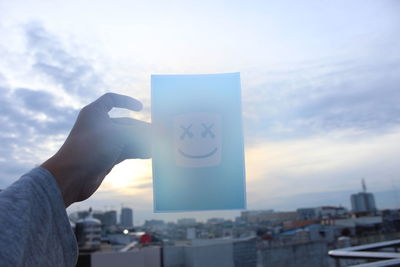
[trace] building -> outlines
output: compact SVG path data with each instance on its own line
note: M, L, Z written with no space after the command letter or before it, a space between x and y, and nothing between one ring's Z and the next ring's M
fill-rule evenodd
M303 220L315 220L319 218L320 216L320 208L301 208L297 209L297 211L298 214L300 219Z
M98 211L92 211L92 217L100 221L102 225L102 226L106 227L113 226L117 224L117 212L114 210L104 212L102 211L96 210ZM89 212L87 211L77 211L79 212L74 212L69 215L69 217L73 222L77 222L78 220L83 219L89 216Z
M383 226L384 232L396 232L400 231L400 210L396 209L397 210L391 210L387 209L382 211Z
M117 212L114 210L110 210L112 211L108 211L104 212L103 219L102 221L103 225L108 226L113 226L117 224Z
M252 220L256 217L261 216L265 214L269 214L274 213L274 211L273 209L269 209L267 210L249 210L243 211L242 210L240 219L245 222L248 222Z
M88 212L88 216L84 219L80 219L75 225L75 232L76 238L80 251L95 251L100 249L101 241L101 221L93 217L92 209L90 208Z
M154 228L165 227L166 224L165 223L163 220L159 220L154 219L150 220L145 220L144 227L147 228Z
M255 239L243 239L217 240L201 240L200 242L194 241L190 244L159 247L155 246L139 248L135 247L131 249L127 246L128 249L123 251L102 251L90 254L88 253L80 255L76 267L107 267L111 266L126 267L136 266L141 267L161 267L159 266L170 267L184 266L193 267L201 266L214 267L257 267L257 252Z
M338 228L338 232L345 228L349 230L352 235L365 236L374 234L378 233L382 230L383 226L383 220L381 216L364 216L360 217L356 217L344 219L340 219L334 220L333 224Z
M241 216L246 223L253 223L257 224L258 223L279 224L285 221L292 220L297 220L298 218L298 213L296 212L275 212L272 210L267 210L265 211L245 211L241 212Z
M341 217L345 216L348 214L348 210L344 207L338 206L340 207L332 206L324 206L320 207L320 217L323 219Z
M161 261L161 249L158 247L145 247L143 248L134 250L130 250L126 252L116 251L102 251L94 253L90 253L80 254L77 262L76 267L107 267L112 266L125 267L129 267L133 266L138 267L156 267L165 266L167 267L172 265L162 264Z
M182 218L177 220L177 224L180 226L192 226L196 225L196 220L193 218Z
M207 220L207 224L221 224L225 222L225 219L223 218L211 218Z
M96 210L98 211L92 211L92 217L98 220L103 224L104 217L104 213L102 211Z
M133 210L129 208L123 208L121 209L120 220L120 224L121 226L129 228L129 227L133 227Z
M194 228L187 228L186 231L186 239L191 240L196 239L197 235L196 233L196 229Z
M299 214L299 218L302 220L309 220L326 219L340 217L346 216L348 213L347 209L343 207L329 206L320 206L322 207L301 208L297 209L297 213Z
M374 197L372 193L360 192L360 193L351 195L351 199L352 211L356 213L365 212L372 212L376 211L376 209Z
M366 185L364 179L362 179L362 184L363 192L360 192L356 194L352 194L351 196L351 200L352 210L354 213L363 213L374 212L377 210L376 208L374 196L372 193L368 193L366 189Z
M198 266L217 267L257 267L257 257L256 240L252 238L245 238L243 239L200 239L192 240L189 244L174 246L170 246L164 247L163 254L163 266L167 267L186 266L194 267Z

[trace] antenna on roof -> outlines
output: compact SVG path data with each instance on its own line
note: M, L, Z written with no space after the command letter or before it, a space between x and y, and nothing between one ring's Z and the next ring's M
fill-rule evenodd
M367 190L366 185L364 178L362 178L362 187L364 194Z

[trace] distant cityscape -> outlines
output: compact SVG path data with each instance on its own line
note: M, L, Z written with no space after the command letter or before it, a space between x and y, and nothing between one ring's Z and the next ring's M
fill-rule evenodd
M301 207L294 211L254 210L241 211L241 215L232 220L221 218L211 218L204 222L199 222L192 218L183 218L173 222L166 222L162 220L146 220L143 225L133 225L134 211L128 207L122 207L117 221L117 210L100 211L96 210L78 211L68 215L76 235L80 250L80 258L77 266L86 266L101 267L111 260L118 266L233 266L338 266L328 255L328 250L375 242L396 239L400 237L400 210L394 209L378 210L373 193L368 193L366 183L362 179L362 191L350 195L351 210L341 206ZM349 263L360 263L359 259ZM137 265L131 264L137 261Z

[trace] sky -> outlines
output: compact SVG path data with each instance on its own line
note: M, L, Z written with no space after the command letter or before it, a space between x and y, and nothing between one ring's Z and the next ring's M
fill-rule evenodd
M57 151L71 128L80 108L107 92L126 94L141 100L145 107L139 114L116 109L111 112L111 116L129 116L150 122L150 75L241 72L242 99L245 141L248 209L293 210L301 206L340 205L348 207L350 194L361 191L361 179L365 178L369 191L375 193L378 208L399 208L400 168L398 162L400 147L400 18L400 3L396 1L217 1L122 1L94 1L0 0L0 188L5 188L30 169L39 165ZM123 205L134 209L135 224L141 224L147 219L173 220L184 217L194 217L201 220L211 217L233 218L241 213L237 211L153 214L151 160L127 160L114 168L97 192L88 200L70 206L69 212L93 207L97 209L118 209Z

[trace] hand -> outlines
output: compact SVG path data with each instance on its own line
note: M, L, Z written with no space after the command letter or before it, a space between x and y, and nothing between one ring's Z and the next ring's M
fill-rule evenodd
M57 182L63 196L64 202L66 207L75 202L84 200L88 198L98 189L104 178L111 170L115 165L128 158L150 158L150 124L145 122L129 118L110 118L108 112L114 107L125 108L130 110L139 111L142 109L142 104L138 101L130 97L111 93L107 93L92 103L84 107L80 112L75 124L65 142L57 153L41 165L53 174Z

